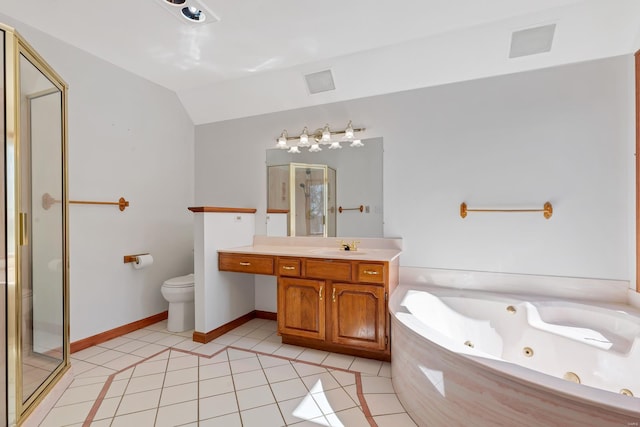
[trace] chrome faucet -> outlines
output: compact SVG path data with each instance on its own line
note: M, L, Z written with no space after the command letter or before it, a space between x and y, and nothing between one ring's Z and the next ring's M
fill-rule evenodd
M361 241L352 241L351 243L347 242L344 242L344 240L341 240L338 242L340 246L340 250L349 251L357 251L358 249L357 244L361 243L359 242Z

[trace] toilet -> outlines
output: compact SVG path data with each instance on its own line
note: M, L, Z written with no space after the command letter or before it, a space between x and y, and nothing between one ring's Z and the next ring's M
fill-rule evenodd
M176 277L166 280L161 287L161 292L165 300L169 302L167 331L171 332L182 332L188 330L193 329L195 325L194 300L194 274L188 274L188 275Z

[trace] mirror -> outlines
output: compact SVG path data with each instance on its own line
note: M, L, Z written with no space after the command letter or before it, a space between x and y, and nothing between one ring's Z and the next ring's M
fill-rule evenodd
M382 138L362 139L365 147L351 148L345 142L342 149L330 150L324 145L321 152L311 153L305 149L299 154L293 154L281 149L269 149L266 154L267 174L267 208L269 212L288 212L288 217L286 234L294 236L309 235L347 237L383 237L383 151ZM311 199L306 210L305 204L306 193L312 196L312 190L319 201L321 191L324 202L323 208L314 202L315 212L311 212ZM318 179L319 170L326 167L328 186L321 189ZM331 174L335 174L335 191L331 190L330 179ZM318 209L322 209L325 225L321 228L322 217L318 217ZM307 187L307 180L315 188ZM307 234L307 220L310 226Z

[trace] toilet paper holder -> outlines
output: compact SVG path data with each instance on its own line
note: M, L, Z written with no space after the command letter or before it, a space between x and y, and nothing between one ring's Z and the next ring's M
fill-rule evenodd
M140 253L142 254L126 255L124 257L124 263L135 263L137 262L137 258L138 256L149 255L149 253Z

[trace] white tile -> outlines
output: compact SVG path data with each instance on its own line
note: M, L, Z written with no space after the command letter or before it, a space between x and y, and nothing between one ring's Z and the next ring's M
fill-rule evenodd
M356 404L360 407L362 404L358 395L358 392L357 387L354 383L353 385L345 386L343 388L349 395Z
M304 383L298 378L293 379L276 383L270 385L273 393L275 397L278 402L292 399L305 396L308 392L308 391Z
M246 337L242 337L242 338L234 342L232 346L245 349L251 349L257 345L261 342L261 340L253 338Z
M313 393L312 396L325 416L332 413L352 408L357 407L356 403L349 396L342 388L336 388L338 389L328 390L318 393Z
M290 360L285 358L262 355L259 355L258 358L263 369L264 369L276 366L287 365L291 364Z
M84 422L94 403L90 401L58 407L54 407L47 415L39 427L58 427L71 424Z
M319 364L321 364L324 359L330 354L329 352L313 349L305 349L296 359L299 360Z
M101 377L108 376L118 371L100 366L98 366L83 372L79 374L77 372L75 378L86 378Z
M301 377L312 375L322 374L327 372L327 369L324 367L306 363L292 362L292 366Z
M249 358L255 358L256 354L255 353L251 351L241 350L231 348L227 350L229 361L231 361Z
M94 418L94 420L98 420L107 419L111 420L115 415L117 409L121 399L120 395L119 397L106 398L102 400Z
M405 411L400 402L395 394L364 394L364 397L370 410L372 416L391 414L404 413Z
M137 339L141 341L143 341L151 343L158 343L158 341L172 337L172 335L164 332L157 331L141 337Z
M273 332L267 329L255 329L246 335L247 338L251 338L256 339L261 341L271 335L272 335Z
M195 368L191 368L174 371L167 372L165 375L165 380L164 387L177 385L197 381L198 379L198 367L193 367Z
M199 376L200 380L230 375L231 373L231 369L228 362L222 362L214 364L206 365L201 365L199 368Z
M125 380L114 381L111 383L106 393L105 397L109 398L116 397L121 397L124 393L128 384L129 379L123 379Z
M152 331L162 331L167 332L168 319L165 319L145 327L144 329Z
M291 424L287 424L288 426L303 427L310 427L327 426L331 426L328 420L323 416L309 420L302 421ZM336 426L345 427L351 427L349 426L345 426L342 424L335 424Z
M269 386L261 386L258 387L242 390L236 392L239 407L241 411L274 403L276 402Z
M356 384L356 374L339 370L330 370L330 374L337 380L339 384L343 387L350 385Z
M280 407L282 415L287 425L303 421L307 421L324 416L316 403L310 395L306 395L305 397L288 400L286 401L278 402L278 406Z
M127 379L131 378L135 368L133 367L119 372L113 376L113 380L115 381Z
M316 392L322 390L329 390L334 389L340 387L340 386L333 376L327 372L326 373L307 376L303 377L302 380L307 388L312 392Z
M185 357L171 358L170 359L167 367L167 371L172 371L189 368L198 367L198 356L189 355Z
M201 419L207 419L231 413L238 412L238 407L235 393L228 393L226 394L218 395L199 399L199 410Z
M298 374L291 364L276 366L264 369L264 372L270 384L291 379L298 378Z
M198 427L242 427L242 424L239 412L229 414L225 415L219 417L211 418L204 420L199 421Z
M76 379L82 374L95 368L97 366L96 365L77 359L72 358L70 362L73 367L73 371Z
M163 387L160 400L160 406L165 406L192 400L198 400L198 383L194 382L170 387Z
M115 338L105 342L99 344L98 346L101 347L109 349L114 349L124 344L134 341L132 339L121 336L116 338Z
M213 356L200 357L199 362L201 366L211 364L219 363L224 362L228 362L228 356L226 351L223 351Z
M241 411L242 423L243 427L280 427L284 425L284 421L282 417L279 409L276 404L269 405L247 410Z
M204 380L199 380L199 397L202 398L216 395L225 394L230 392L234 392L234 384L231 376L226 376Z
M144 336L151 334L153 332L152 330L144 329L138 329L138 330L131 332L127 334L123 335L123 337L137 340Z
M161 390L159 389L133 394L123 396L122 400L117 411L117 416L135 412L144 411L158 406Z
M84 361L98 365L103 365L112 360L113 360L118 358L126 354L116 351L108 349L88 358Z
M112 427L153 426L155 421L157 409L154 408L146 411L133 413L121 416L115 417L110 427Z
M104 384L110 376L99 376L101 377L79 378L74 378L74 379L69 386L69 388L72 388L85 386L93 384Z
M142 357L146 358L147 357L153 356L163 351L167 351L167 347L159 345L153 344L147 344L147 345L136 350L131 353L131 354Z
M171 335L169 336L164 338L158 341L154 342L155 344L170 347L174 346L188 339L186 338L181 336L175 335Z
M273 354L276 355L289 358L294 359L302 353L305 349L302 347L285 344L276 350Z
M360 427L370 427L370 424L361 410L357 408L352 408L332 414L327 415L327 419L331 426ZM397 426L391 426L394 427L400 427L399 425Z
M100 383L67 388L54 406L61 406L83 402L90 401L94 401L102 390L104 385Z
M197 348L202 346L203 344L196 342L193 341L189 339L185 339L185 340L177 344L172 346L173 349L179 349L187 351L193 351Z
M259 370L262 368L257 357L251 357L253 358L248 358L236 360L230 360L231 369L233 374L252 371Z
M323 362L323 366L336 367L334 368L348 369L355 359L355 357L341 354L331 353L325 358Z
M107 348L97 346L93 346L87 348L80 351L75 352L71 354L71 359L82 360L86 360L99 354L107 351Z
M125 353L131 353L134 351L139 349L148 344L148 343L142 341L134 340L127 340L129 341L119 346L114 348L114 350L119 351Z
M132 376L133 378L143 376L160 373L164 373L166 371L167 361L165 360L161 360L157 361L148 361L138 364L134 369Z
M230 331L229 330L229 334L241 336L245 336L255 330L258 327L252 327L245 324L244 324Z
M362 376L361 379L362 387L362 391L364 394L375 393L395 393L392 383L390 378L366 376Z
M391 364L388 362L383 362L379 372L378 371L378 376L391 378L392 377L391 368Z
M195 353L200 354L204 356L211 356L217 353L226 348L226 345L222 345L212 341L206 344L204 344L192 350Z
M353 371L364 373L372 375L377 375L382 365L382 362L377 360L361 358L356 358L351 365L349 369Z
M277 331L277 321L273 321L267 320L266 322L259 326L259 329L264 329L272 331Z
M91 422L90 427L110 427L112 422L111 418L107 419L105 419ZM76 427L85 427L83 426L85 425L81 424ZM74 427L76 426L72 426L70 427Z
M158 409L156 421L154 427L171 427L197 421L198 419L198 404L197 400L194 400L167 406L163 406Z
M378 427L417 427L416 423L405 412L400 414L384 415L373 417Z
M163 388L164 378L164 373L158 373L160 374L155 374L132 378L130 380L125 392L127 395L144 391L159 389Z
M261 342L251 349L258 352L260 352L269 354L273 354L276 351L281 347L281 344L277 343L270 342L265 340Z
M267 341L282 345L282 337L275 332L269 336L262 341Z
M262 370L257 370L233 375L233 381L236 390L241 390L258 386L266 385L268 383L266 378Z
M272 323L275 324L276 322L271 320L259 318L254 318L245 323L243 326L250 326L254 328L258 328Z
M213 344L214 343L225 346L232 345L233 343L241 338L241 336L237 335L230 334L226 334L212 340Z
M125 354L120 357L110 361L104 364L105 367L116 370L118 371L129 367L144 360L142 357L137 356L130 354Z

